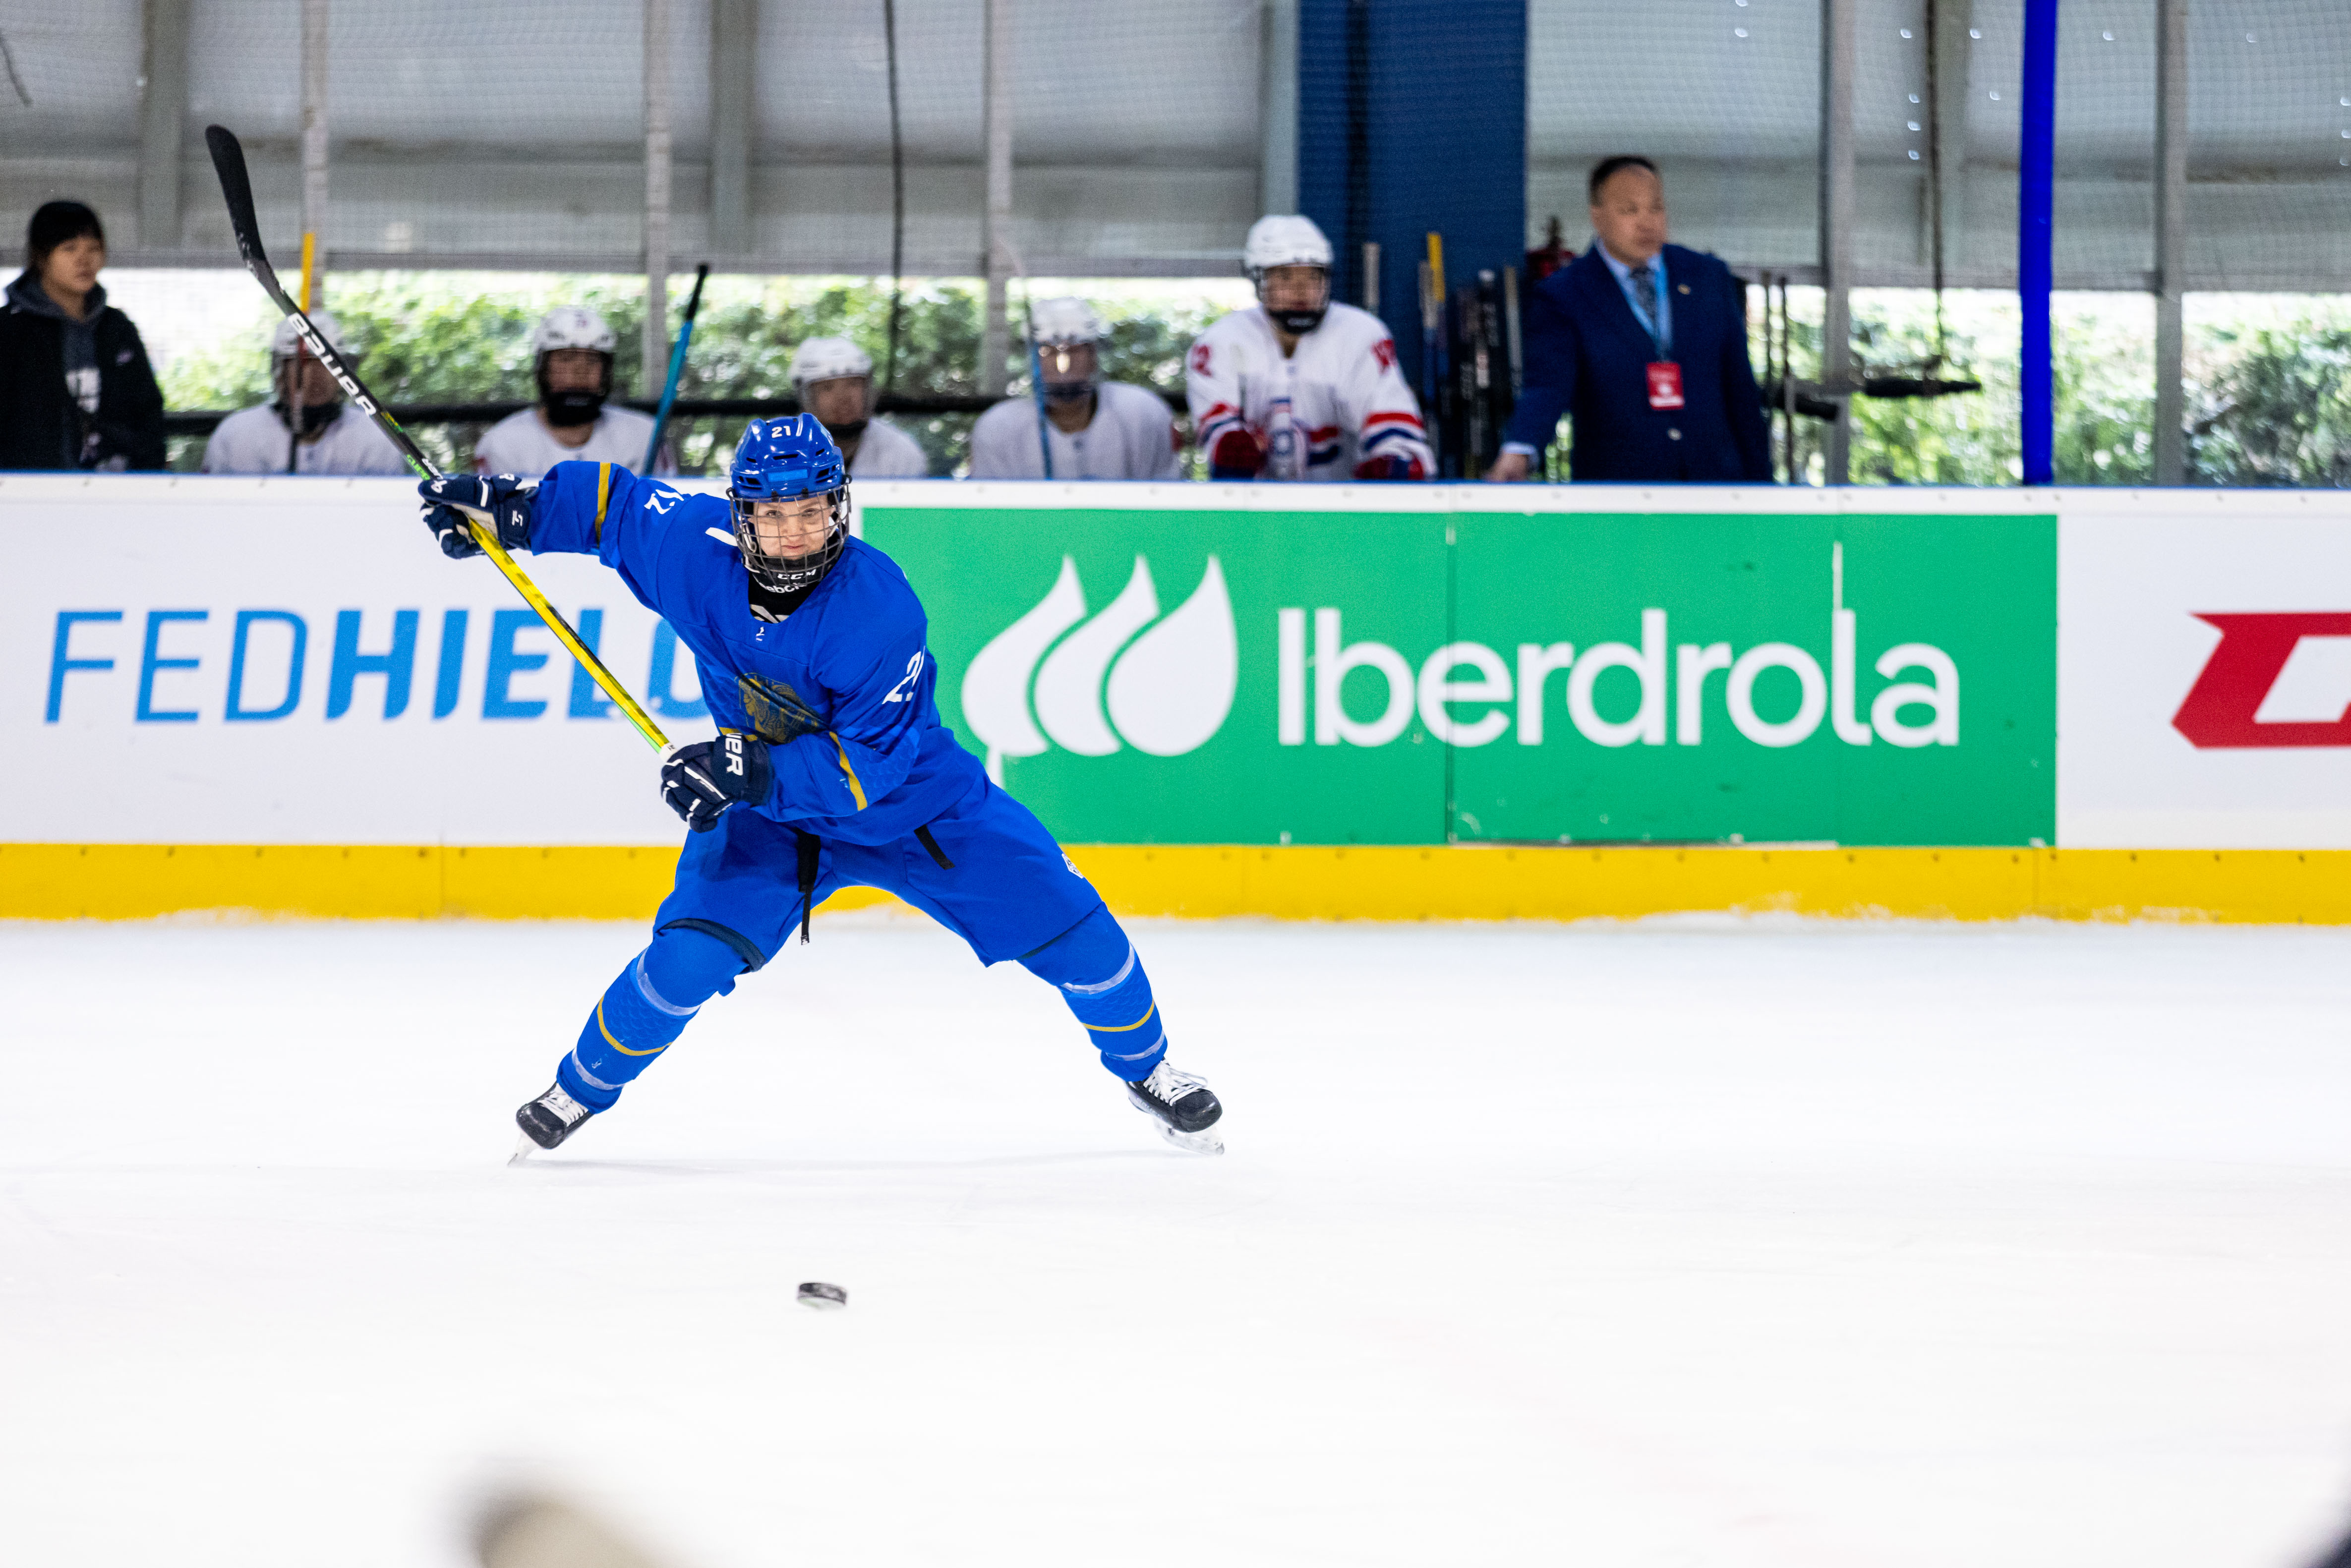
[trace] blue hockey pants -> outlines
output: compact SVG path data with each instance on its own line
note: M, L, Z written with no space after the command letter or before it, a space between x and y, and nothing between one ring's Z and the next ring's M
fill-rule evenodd
M1166 1052L1165 1034L1147 976L1131 940L1033 814L987 781L915 835L876 846L825 841L818 859L815 905L841 886L875 885L897 894L965 937L984 964L1014 959L1059 989L1110 1071L1126 1082L1147 1077ZM690 839L681 856L675 887L656 915L653 940L608 986L559 1069L558 1081L580 1103L600 1112L676 1039L707 999L730 993L738 976L766 967L799 927L799 839L791 829L738 807L723 815L716 830Z

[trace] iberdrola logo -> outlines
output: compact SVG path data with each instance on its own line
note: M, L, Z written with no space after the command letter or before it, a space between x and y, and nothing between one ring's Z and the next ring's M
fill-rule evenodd
M966 671L960 694L964 718L987 749L987 771L1001 783L1003 758L1040 755L1054 747L1083 757L1106 756L1128 746L1151 756L1174 757L1196 750L1217 734L1230 713L1237 683L1238 644L1230 601L1218 559L1210 555L1198 585L1183 603L1164 617L1148 560L1138 554L1126 586L1091 620L1075 561L1066 555L1046 597L982 648Z

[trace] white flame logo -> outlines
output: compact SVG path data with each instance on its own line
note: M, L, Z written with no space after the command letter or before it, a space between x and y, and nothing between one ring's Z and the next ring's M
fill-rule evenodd
M1001 783L1003 758L1040 755L1055 745L1078 756L1106 756L1128 745L1151 756L1173 757L1194 751L1216 734L1229 715L1238 679L1238 645L1228 593L1218 559L1210 555L1199 585L1187 600L1164 618L1147 559L1138 554L1125 589L1090 621L1074 559L1067 556L1047 596L983 648L966 671L960 694L965 718L987 749L988 773Z

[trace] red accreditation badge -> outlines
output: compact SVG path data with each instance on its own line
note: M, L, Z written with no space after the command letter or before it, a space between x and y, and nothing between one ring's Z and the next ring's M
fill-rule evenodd
M1648 363L1646 371L1649 406L1656 410L1676 410L1684 407L1681 370L1677 363L1667 361Z

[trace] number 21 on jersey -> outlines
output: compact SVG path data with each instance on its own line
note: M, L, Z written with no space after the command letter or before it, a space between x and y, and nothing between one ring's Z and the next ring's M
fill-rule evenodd
M886 703L898 703L911 700L914 686L918 680L925 662L925 653L919 650L908 661L905 674L890 691L883 700Z

